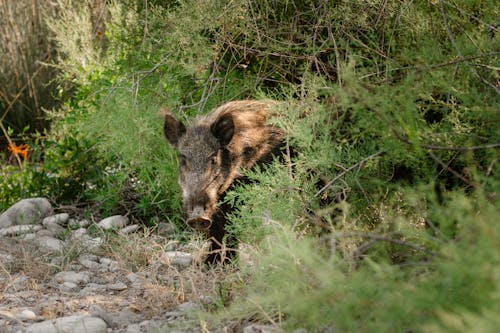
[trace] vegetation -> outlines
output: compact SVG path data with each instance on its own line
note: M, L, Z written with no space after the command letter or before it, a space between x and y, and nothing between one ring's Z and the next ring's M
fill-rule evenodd
M58 203L72 202L104 214L126 211L148 224L160 215L182 226L182 215L176 179L177 157L164 141L159 110L163 105L185 118L205 112L229 99L272 98L280 101L274 123L288 131L287 139L295 154L262 169L246 172L252 183L233 189L226 198L235 208L229 229L241 240L252 260L221 280L221 305L199 315L208 327L222 320L271 322L288 330L367 332L375 331L450 332L492 332L500 323L496 314L500 312L500 232L498 222L498 150L500 146L498 66L499 32L495 21L500 13L495 1L246 1L135 1L85 2L57 0L58 16L44 15L58 51L59 87L75 92L52 114L51 131L29 138L29 157L14 166L1 165L0 211L24 196L43 195ZM91 3L100 3L104 13L98 23Z

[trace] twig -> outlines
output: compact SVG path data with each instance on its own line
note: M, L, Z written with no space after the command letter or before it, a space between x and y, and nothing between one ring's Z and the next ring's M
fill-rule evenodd
M394 132L395 136L400 140L406 143L411 145L415 144L422 148L428 149L431 150L438 150L461 151L465 151L485 149L496 148L500 147L500 143L495 143L483 145L465 147L451 146L453 147L447 146L439 146L429 145L417 143L412 142L412 141L396 132Z
M357 163L346 169L330 181L317 192L313 197L317 197L328 188L336 181L342 177L349 172L353 170L358 167L360 168L369 160L382 155L386 152L383 151L379 151L365 158Z
M451 43L455 49L455 50L457 54L460 59L465 59L465 58L462 53L455 41L455 40L454 36L448 24L448 22L446 14L445 4L443 0L440 0L440 7L441 15L442 15L445 26L445 28ZM494 85L481 76L479 74L474 67L469 65L467 61L466 63L470 69L473 74L484 83L492 88L498 94L500 94L500 90Z
M454 170L446 164L436 156L434 154L432 151L428 151L428 152L432 159L433 159L445 169L461 180L466 184L472 187L475 187L473 183L462 175L456 171Z

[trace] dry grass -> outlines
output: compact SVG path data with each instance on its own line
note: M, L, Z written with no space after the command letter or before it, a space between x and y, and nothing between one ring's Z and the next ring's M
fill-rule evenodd
M4 83L0 88L0 123L3 129L12 128L21 132L25 126L30 125L31 130L41 130L47 125L43 117L43 109L52 107L55 103L54 95L55 85L53 81L56 75L55 69L44 65L53 61L55 50L50 40L51 35L44 21L43 12L54 16L55 8L52 1L46 0L23 0L19 1L0 1L0 16L3 22L0 26L0 71L0 81ZM6 137L7 133L3 130L2 136Z

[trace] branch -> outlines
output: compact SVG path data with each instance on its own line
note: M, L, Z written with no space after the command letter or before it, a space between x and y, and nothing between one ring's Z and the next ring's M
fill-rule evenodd
M327 189L336 181L342 177L349 172L358 167L360 168L369 160L382 155L386 152L382 151L379 151L369 156L357 163L346 169L320 189L313 197L317 197L323 192Z
M455 41L455 40L454 36L448 24L448 22L446 14L445 4L443 0L440 0L440 7L441 15L442 15L445 26L445 28L451 43L455 49L460 59L465 59L465 58L462 53ZM470 69L473 74L484 83L492 88L498 94L500 94L500 90L494 85L481 76L479 74L474 67L471 66L466 62Z
M459 151L463 151L478 150L483 149L498 148L500 147L500 143L495 143L483 145L475 146L463 147L453 146L455 147L443 146L438 146L422 144L413 142L407 138L394 131L394 133L397 138L405 143L412 145L418 145L419 147L431 150L442 150Z

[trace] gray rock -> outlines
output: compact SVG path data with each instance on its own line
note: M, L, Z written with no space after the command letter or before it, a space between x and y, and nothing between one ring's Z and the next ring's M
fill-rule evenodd
M104 269L104 271L117 272L121 270L119 263L117 261L107 258L104 257L99 260Z
M22 321L32 320L36 320L37 318L36 314L32 311L28 309L24 309L22 312L16 315L16 318Z
M115 215L110 217L109 217L102 220L97 224L97 226L105 230L118 229L125 227L129 222L129 218L121 215Z
M98 237L92 238L87 232L86 228L81 228L72 232L68 240L70 242L76 245L78 249L82 250L91 251L96 249L100 247L103 243L102 238Z
M41 236L43 237L37 237L35 240L40 249L48 252L57 253L61 252L64 248L64 242L60 240L53 237Z
M27 328L26 333L96 333L107 333L107 325L105 321L100 318L88 316L70 316L54 319L56 320L49 320L31 325Z
M13 205L0 215L0 229L14 225L39 224L41 220L52 213L52 206L46 198L30 198L21 200Z
M0 229L0 236L15 236L30 233L35 232L42 229L43 228L39 225L16 225L8 227L7 227Z
M71 271L64 271L58 273L54 276L55 280L60 283L68 282L72 282L78 285L85 284L87 284L90 280L90 273L86 271L79 272Z
M96 270L98 269L100 265L95 261L88 259L79 257L78 260L79 263L83 266L88 269Z
M282 333L285 332L281 329L275 326L256 324L252 324L243 328L243 333Z
M126 333L142 333L142 331L139 324L132 324L127 326Z
M79 290L80 288L77 283L76 283L69 281L65 281L67 282L64 282L59 286L59 290L63 292L75 292Z
M86 295L103 294L107 289L106 285L99 284L95 283L89 283L80 291L80 295L84 296Z
M122 291L127 289L128 288L126 284L121 282L116 282L118 283L112 283L107 285L107 289L113 291Z
M174 226L170 223L164 222L159 222L157 226L157 231L159 235L168 237L174 235L176 230Z
M14 263L15 260L13 256L9 254L4 253L0 253L0 266L9 266Z
M68 224L69 228L72 229L85 228L89 226L90 224L90 222L88 220L84 219L83 220L69 219Z
M56 223L60 225L61 226L66 226L69 220L69 214L65 213L59 213L61 214L52 215L47 217L42 220L42 224L46 227L47 227L47 224L51 224Z
M190 266L193 260L193 255L189 253L180 251L169 251L164 254L164 255L167 259L170 265L175 266L180 269L184 269Z
M187 302L182 303L177 306L177 309L182 312L185 313L194 311L197 308L194 302L189 301Z
M55 237L59 238L64 235L64 234L66 231L66 229L62 226L56 222L52 221L48 221L50 222L44 222L44 225L47 230L50 231L51 235Z
M133 224L125 227L121 229L120 229L119 233L122 234L129 234L137 231L140 227L141 226L137 224Z

